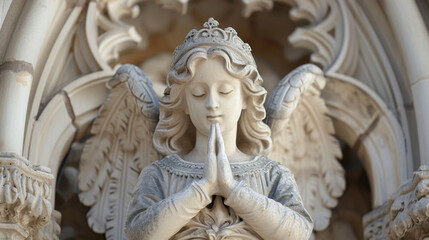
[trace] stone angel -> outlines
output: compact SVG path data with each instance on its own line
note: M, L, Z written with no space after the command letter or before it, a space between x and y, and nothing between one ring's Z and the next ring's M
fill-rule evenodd
M323 72L314 65L305 65L288 74L277 86L264 107L267 92L262 86L263 81L258 71L249 46L240 39L233 28L220 29L217 22L211 17L201 30L191 30L181 45L176 48L167 78L167 87L161 100L157 97L148 78L139 68L128 64L120 67L109 83L111 92L91 129L92 137L87 141L82 156L79 176L80 200L92 209L87 214L89 224L94 231L106 234L107 239L302 239L309 239L313 229L312 214L316 224L326 225L330 215L329 207L333 207L344 189L344 177L341 167L335 159L341 155L336 140L331 136L333 129L322 100L306 102L303 107L299 98L318 99L324 84ZM286 164L307 180L297 177L304 202L301 197L293 173L281 163ZM293 117L294 109L300 109L300 115L313 114L300 121ZM322 116L324 123L319 122L318 112ZM315 106L321 109L311 112ZM332 150L320 150L326 147ZM324 126L315 128L311 125Z

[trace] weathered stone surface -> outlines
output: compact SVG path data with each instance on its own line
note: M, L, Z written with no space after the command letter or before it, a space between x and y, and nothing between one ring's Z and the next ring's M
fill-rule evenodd
M50 221L52 210L52 205L49 200L52 193L52 187L54 178L49 169L42 166L34 165L27 160L15 154L2 152L0 155L0 221L5 229L5 235L12 234L10 237L13 239L22 239L35 233ZM4 232L2 228L0 232Z
M421 239L429 236L429 166L422 165L418 171L414 172L412 180L400 187L396 193L392 195L391 199L380 207L367 214L363 219L365 228L364 235L366 239Z

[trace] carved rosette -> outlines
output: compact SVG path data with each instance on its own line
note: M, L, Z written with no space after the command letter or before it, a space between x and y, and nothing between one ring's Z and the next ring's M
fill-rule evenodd
M30 236L34 236L39 230L51 220L52 206L49 199L52 193L53 180L53 176L48 168L32 164L27 160L13 153L0 153L0 239L24 239Z
M415 172L412 181L402 185L396 193L385 204L369 213L363 218L364 228L364 235L365 239L422 239L429 236L429 166L421 166L419 170Z

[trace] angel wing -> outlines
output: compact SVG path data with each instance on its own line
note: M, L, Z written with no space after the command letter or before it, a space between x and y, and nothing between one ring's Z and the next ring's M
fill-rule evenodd
M126 239L123 235L123 228L125 221L126 209L140 172L146 166L157 159L157 153L152 145L152 136L159 116L158 98L153 89L151 83L144 73L137 67L132 65L124 65L118 69L116 73L108 83L108 86L111 90L110 94L100 109L98 116L91 128L92 137L86 142L81 158L78 181L81 192L79 196L81 202L91 208L87 215L89 225L96 233L106 233L106 239Z
M332 121L327 115L327 109L323 100L320 96L320 91L325 87L325 80L322 70L312 64L306 64L294 70L282 79L270 96L266 104L267 115L266 122L271 128L273 141L273 147L269 157L286 165L294 174L305 206L314 220L314 230L319 231L325 229L329 224L331 213L330 208L337 206L337 198L343 194L345 187L344 170L337 160L342 157L338 141L332 136L335 132Z

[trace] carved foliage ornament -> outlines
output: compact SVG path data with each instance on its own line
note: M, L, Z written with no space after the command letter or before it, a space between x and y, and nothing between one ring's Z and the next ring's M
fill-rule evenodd
M139 13L139 9L135 4L146 0L98 0L99 4L105 8L107 4L107 8L112 9L112 12L116 12L114 17L120 18L120 16L125 14L134 16ZM274 4L274 0L241 0L243 4L242 14L244 17L248 17L254 12L264 10L270 10ZM170 9L182 14L186 14L187 12L189 0L156 0L155 2L165 8ZM287 0L278 0L281 1L289 1Z
M124 224L127 205L130 200L132 191L137 182L137 178L142 169L158 158L151 141L158 118L158 99L149 80L138 67L130 65L120 67L109 83L111 93L100 110L99 115L91 129L92 136L85 145L81 161L79 177L80 199L84 204L91 207L88 217L89 226L98 233L106 232L106 239L119 239L124 238L122 231ZM345 184L343 171L337 160L341 155L338 143L332 136L334 132L331 121L326 115L326 108L319 96L325 81L322 70L313 65L303 65L287 75L279 84L267 102L266 107L268 115L265 121L271 128L274 145L269 155L273 159L285 164L294 171L305 204L315 221L315 226L325 227L329 224L330 209L336 205L336 198L342 194ZM210 18L202 30L191 30L183 44L176 49L175 56L183 55L191 48L209 44L230 49L230 54L238 54L250 64L254 64L249 47L239 39L233 28L221 29L217 27L218 23ZM205 223L210 220L199 219ZM165 94L170 94L167 87Z
M429 166L421 166L419 170L414 173L413 180L401 186L397 192L392 195L391 199L382 206L367 214L363 220L364 228L364 235L365 239L421 239L429 236L429 177Z
M16 223L21 229L21 239L34 234L51 220L52 206L50 200L52 192L53 177L49 169L42 166L33 165L27 160L13 153L2 153L0 156L0 222L7 223Z

